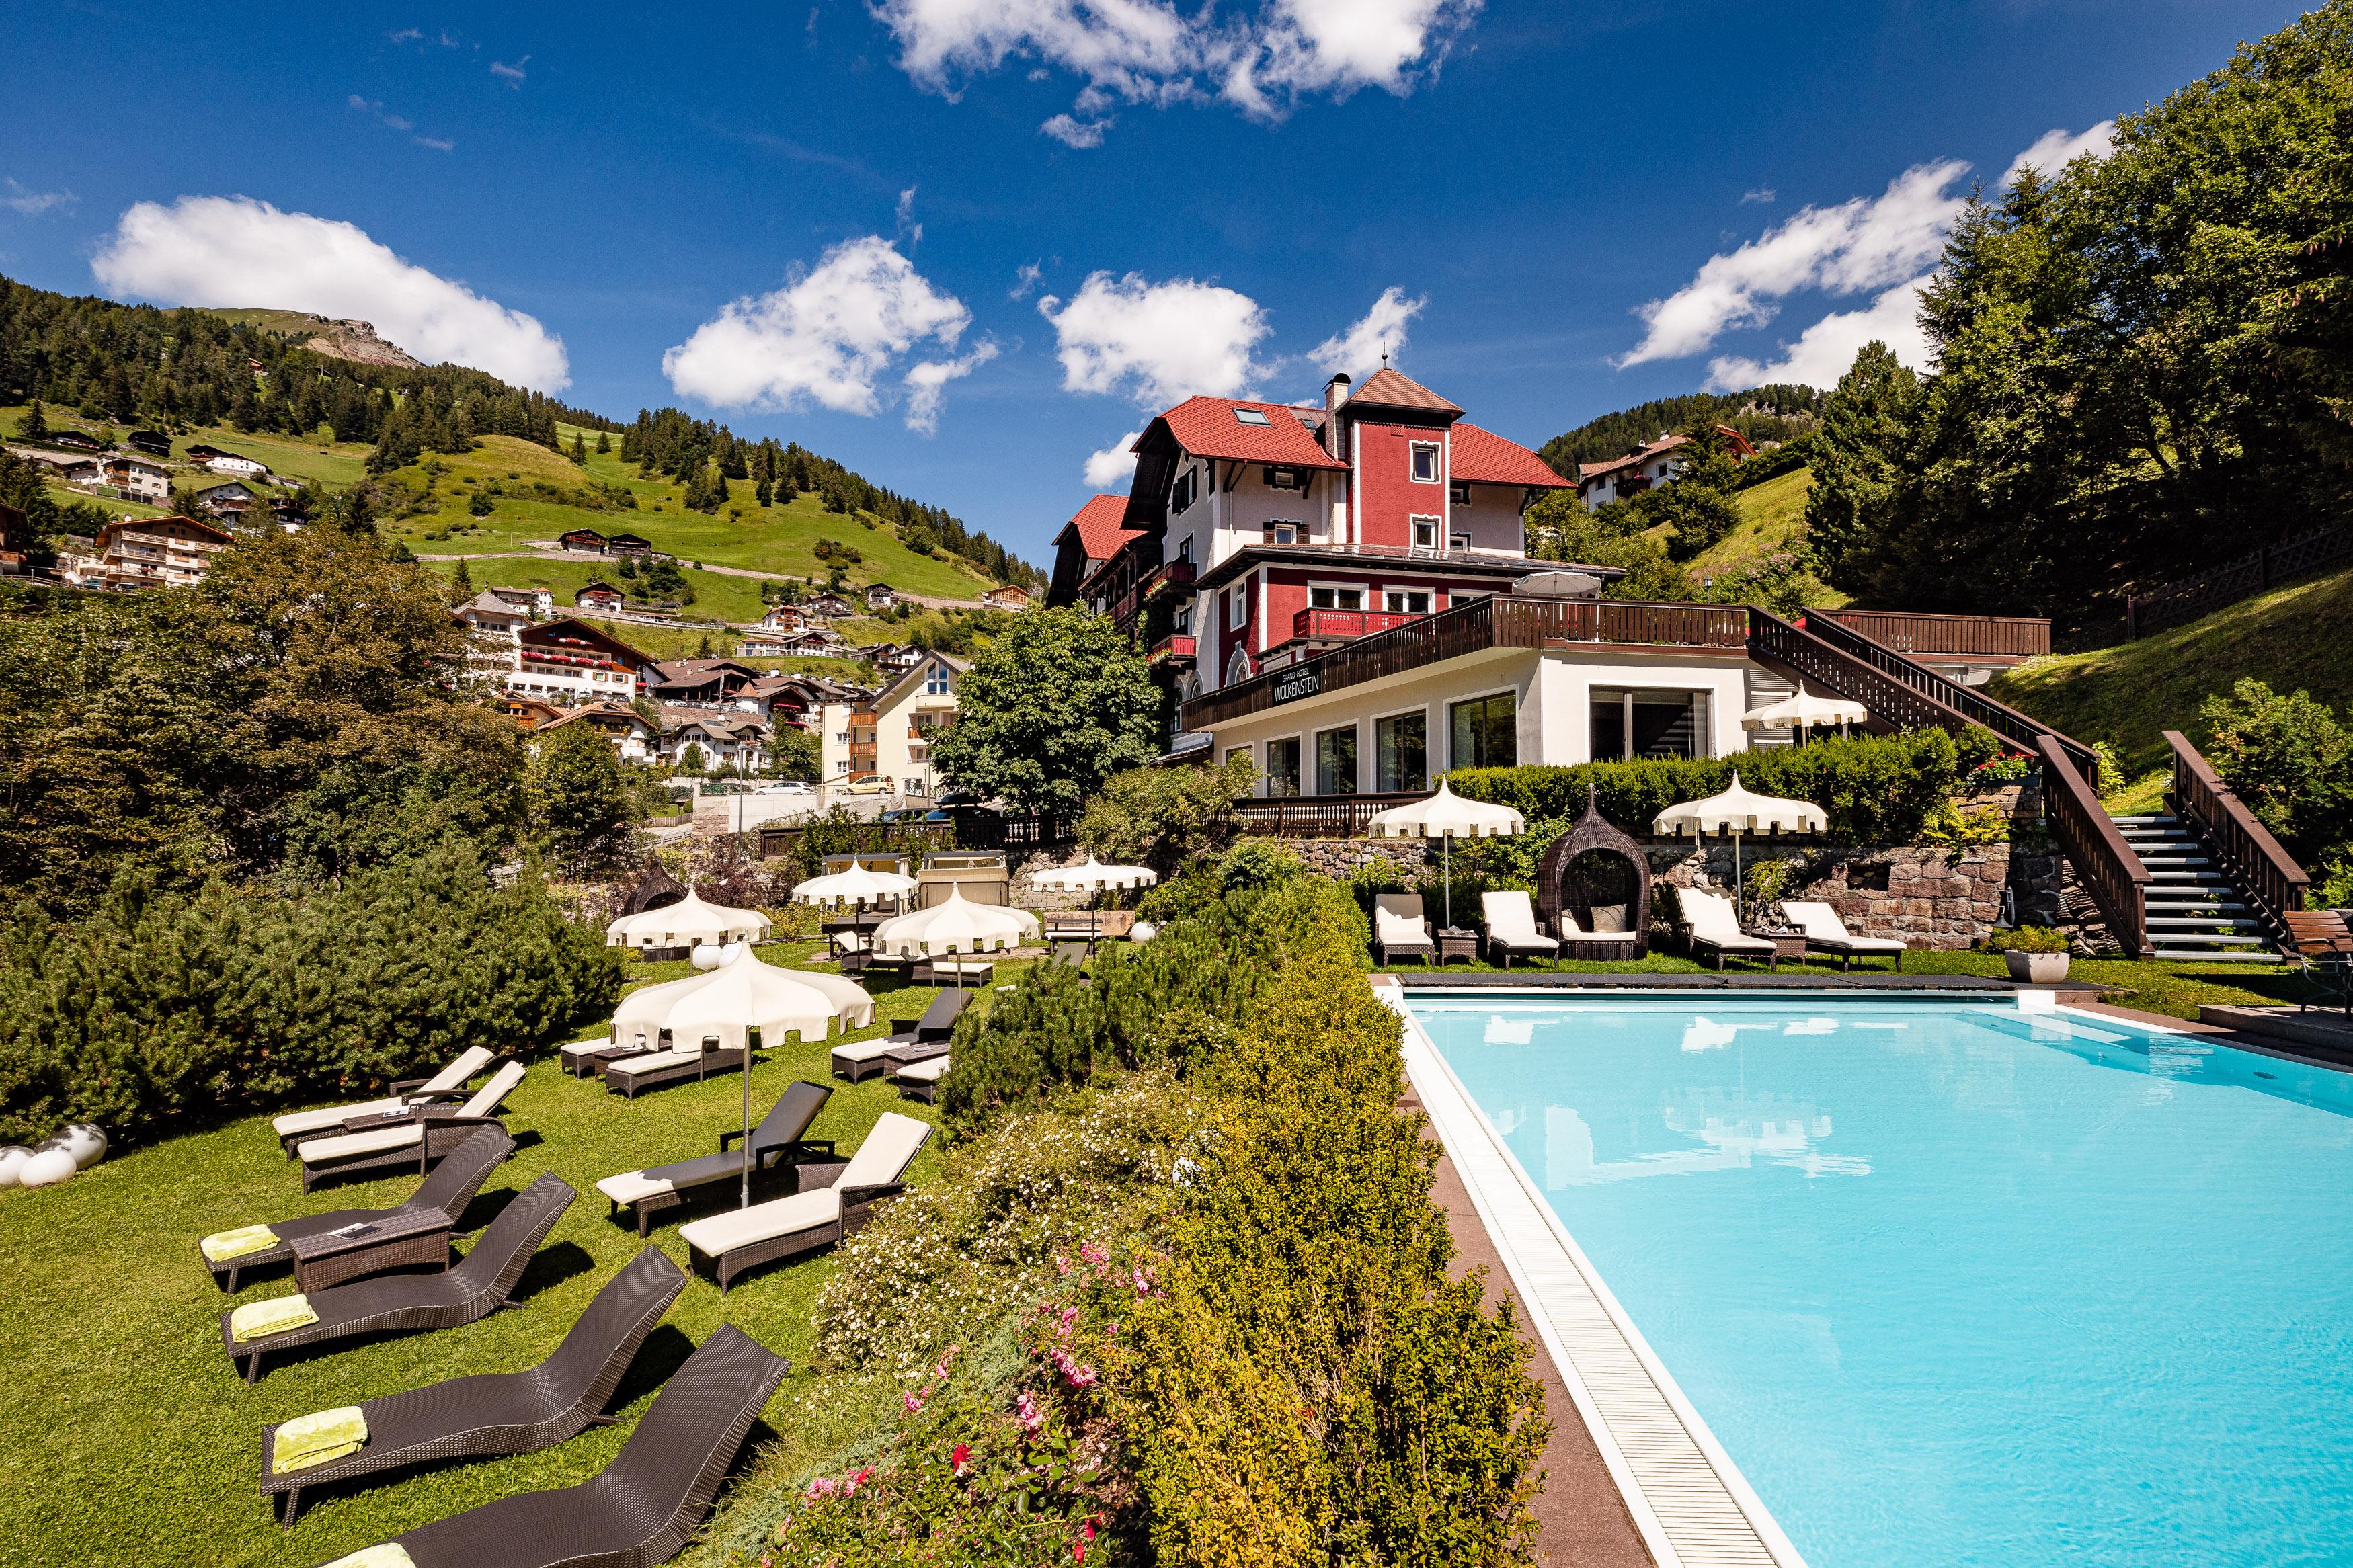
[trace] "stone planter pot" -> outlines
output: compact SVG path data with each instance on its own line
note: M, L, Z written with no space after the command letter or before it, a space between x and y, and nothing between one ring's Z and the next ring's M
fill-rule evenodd
M2011 951L2005 953L2007 966L2012 980L2038 984L2052 984L2064 980L2069 971L2071 954L2064 952L2029 952Z

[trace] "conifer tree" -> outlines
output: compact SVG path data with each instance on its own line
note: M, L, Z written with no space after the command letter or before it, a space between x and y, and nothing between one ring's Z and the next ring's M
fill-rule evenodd
M462 597L471 597L474 589L467 557L459 556L453 577L453 584Z
M585 466L587 457L584 437L576 430L568 455L570 461L576 466Z
M608 432L601 430L595 449L597 454L604 455L612 452L612 443Z

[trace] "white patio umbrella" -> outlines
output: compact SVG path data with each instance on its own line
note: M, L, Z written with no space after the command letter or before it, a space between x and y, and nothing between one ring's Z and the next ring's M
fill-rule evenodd
M749 953L704 977L699 984L673 994L659 1019L679 1049L716 1037L723 1048L742 1047L748 1029L758 1029L763 1044L773 1044L786 1035L797 1033L805 1040L824 1039L837 1019L846 1029L871 1023L874 1005L870 994L851 982L772 965Z
M1454 837L1475 837L1514 836L1525 830L1525 818L1511 807L1454 796L1443 777L1436 792L1424 799L1378 811L1369 819L1368 829L1374 837L1441 838L1447 928L1451 929L1451 841Z
M767 935L773 922L759 911L710 904L690 890L683 900L615 920L607 929L607 946L653 947L694 946L702 943L755 941Z
M1744 713L1741 722L1749 731L1783 728L1804 729L1837 725L1843 731L1851 725L1868 721L1869 710L1861 703L1809 693L1801 679L1794 695Z
M966 901L956 885L949 884L949 897L933 907L892 917L878 925L872 934L873 951L896 956L939 955L1008 950L1039 932L1039 923L1036 916L1017 909Z
M1735 904L1741 895L1741 839L1747 834L1777 835L1819 833L1827 830L1826 814L1813 803L1758 795L1743 788L1736 770L1730 788L1715 795L1667 807L1654 820L1654 832L1664 837L1688 834L1696 839L1710 832L1729 833L1735 839L1736 854Z
M1081 866L1056 868L1030 874L1033 888L1042 890L1073 890L1094 891L1109 889L1141 888L1157 885L1159 875L1145 867L1099 863L1090 849L1086 861ZM1091 942L1100 927L1091 910Z
M860 907L906 896L917 886L915 879L895 872L876 871L854 865L844 871L811 879L797 885L790 895L794 902L811 904L848 903Z

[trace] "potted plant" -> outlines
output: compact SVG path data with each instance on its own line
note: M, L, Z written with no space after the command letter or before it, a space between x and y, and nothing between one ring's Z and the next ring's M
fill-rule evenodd
M1983 951L2003 952L2012 980L2040 984L2052 984L2063 980L2069 972L2071 947L2067 936L2052 927L2031 925L1990 933L1980 944Z

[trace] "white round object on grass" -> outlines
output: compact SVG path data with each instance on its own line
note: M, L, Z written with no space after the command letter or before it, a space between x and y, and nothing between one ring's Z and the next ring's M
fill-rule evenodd
M26 1188L44 1187L61 1184L75 1175L79 1168L69 1151L60 1148L43 1148L24 1163L18 1171L18 1184Z
M35 1152L31 1148L22 1145L10 1145L0 1148L0 1189L18 1185L21 1167Z
M108 1147L108 1142L102 1131L93 1124L71 1124L61 1130L50 1142L67 1150L75 1159L78 1168L85 1169L97 1163L104 1156Z
M1133 923L1131 930L1131 939L1140 943L1152 940L1157 934L1158 929L1154 923L1145 921L1137 921Z

